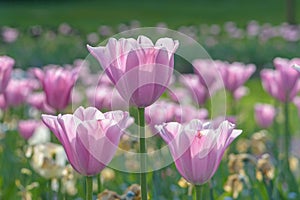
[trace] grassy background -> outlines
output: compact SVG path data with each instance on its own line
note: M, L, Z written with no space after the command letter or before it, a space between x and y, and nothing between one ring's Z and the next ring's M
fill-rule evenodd
M240 25L244 25L249 21L253 19L257 20L262 23L269 22L273 24L277 24L286 21L285 14L285 1L281 0L209 0L187 0L183 1L177 0L174 1L170 0L160 1L156 0L150 1L141 1L137 0L127 1L120 0L108 1L94 1L87 3L80 1L67 1L63 2L55 1L44 1L40 2L30 1L20 1L0 2L0 25L7 25L27 28L28 26L37 24L45 26L53 27L63 22L66 22L84 32L96 31L99 25L116 25L120 23L125 23L134 19L140 21L143 26L154 26L159 22L166 22L172 29L183 25L191 25L207 23L208 24L222 24L227 21L234 21ZM298 3L296 10L300 10L300 4ZM296 20L300 21L300 14Z

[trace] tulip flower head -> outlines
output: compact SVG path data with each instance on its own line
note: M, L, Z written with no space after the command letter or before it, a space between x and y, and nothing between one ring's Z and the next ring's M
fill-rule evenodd
M271 126L273 122L276 115L276 110L272 105L266 104L256 104L255 107L255 119L258 125L263 128L267 128Z
M232 93L233 93L245 83L251 76L255 71L256 69L255 65L251 64L246 65L242 63L236 62L235 62L231 64L227 63L224 63L218 66L222 76L225 88Z
M91 54L98 60L105 72L113 83L124 100L131 105L138 107L146 107L154 103L162 94L168 85L172 75L174 66L174 54L179 45L178 41L170 38L161 38L157 40L155 44L148 38L144 36L139 36L137 39L129 38L128 39L122 38L118 40L114 38L110 38L106 46L95 47L87 46Z
M300 75L299 72L292 67L293 66L300 64L300 60L299 58L295 58L291 60L289 60L281 58L275 58L273 62L275 67L275 70L267 69L262 70L260 74L261 76L263 88L273 97L282 102L288 102L293 101L293 100L299 91L300 89L300 84L299 79Z
M15 63L14 59L11 58L7 56L0 56L0 94L3 93L7 86L11 76L12 69Z
M242 131L234 129L234 125L226 121L219 123L210 122L204 123L199 120L191 120L188 124L184 125L176 122L172 122L157 126L161 136L167 144L169 148L177 169L182 176L189 182L196 185L201 185L207 182L215 173L221 161L223 155L227 147L231 144L234 139L240 135ZM217 129L213 127L217 125Z
M120 138L124 132L124 129L128 124L130 118L127 112L119 111L113 111L105 113L102 113L94 107L89 107L85 109L83 107L79 107L73 114L60 115L56 116L46 115L42 115L42 120L55 135L64 147L69 161L75 170L81 174L87 176L97 175L111 161L118 146Z
M60 67L53 65L45 67L44 71L38 68L33 69L33 72L37 78L38 78L41 83L43 87L43 89L46 95L47 104L58 111L61 111L65 109L68 105L70 101L71 96L71 92L76 81L78 76L78 69L80 68L69 69Z
M192 62L195 74L199 77L199 80L202 85L202 86L206 87L210 94L211 96L216 90L220 89L221 85L220 86L221 80L221 76L219 76L219 72L217 66L219 66L219 65L224 63L218 60L214 61L207 59L197 59Z
M197 102L198 105L204 105L207 100L210 96L210 92L206 86L202 84L202 83L197 75L193 74L185 74L187 75L182 75L180 78L180 82L187 88L190 93L191 96L195 102Z
M18 130L20 134L23 138L27 140L28 139L33 135L35 130L40 124L40 122L35 120L20 120L18 124Z
M36 93L31 93L27 98L27 103L31 106L38 110L39 110L44 113L50 114L54 114L55 112L55 110L48 105L46 99L45 93L43 92L40 92Z
M4 92L4 96L7 106L18 106L26 102L27 97L30 95L33 89L31 82L29 79L20 79L22 80L16 79L11 79Z
M122 110L126 109L127 106L123 99L119 94L113 87L103 84L104 85L99 85L95 88L96 87L91 87L87 89L87 95L90 105L102 110L104 109L109 111L114 110L118 110L118 109Z

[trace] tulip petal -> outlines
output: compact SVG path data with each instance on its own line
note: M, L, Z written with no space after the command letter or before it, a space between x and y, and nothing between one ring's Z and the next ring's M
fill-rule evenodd
M97 109L94 107L89 107L85 109L81 106L75 110L74 115L75 116L82 121L91 120L96 120L94 119L98 120L103 119L105 118L103 113L102 113Z
M57 116L48 115L42 114L42 120L45 125L52 131L60 142L62 141L62 139L60 135L62 132L62 130L60 124L58 123Z

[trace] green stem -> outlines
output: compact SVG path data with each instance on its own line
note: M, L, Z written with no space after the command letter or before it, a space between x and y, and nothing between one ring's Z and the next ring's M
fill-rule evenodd
M210 200L214 200L215 198L214 199L213 188L211 180L209 183L209 192Z
M195 200L201 200L202 198L202 186L200 185L195 185L196 196Z
M282 170L285 171L289 187L289 189L297 194L299 194L298 185L296 180L294 176L291 171L289 163L289 149L291 141L291 135L289 127L289 102L286 102L284 105L285 124L284 143L285 144L284 149L284 165L285 169Z
M101 185L102 187L101 178L101 172L98 176L97 174L97 182L98 190L98 194L101 193Z
M275 116L272 128L273 128L273 134L272 132L273 137L274 149L273 147L274 157L278 159L279 159L279 152L278 154L279 149L277 148L279 144L280 138L280 133L278 132L280 129L278 125L277 118L277 116ZM275 101L274 106L274 108L277 108L278 107L278 103L279 102Z
M139 138L140 146L140 176L141 192L142 200L147 200L147 192L146 167L146 149L145 130L145 121L144 114L145 108L138 108L138 120L139 130L139 134L140 140Z
M50 178L48 181L48 190L49 188L48 193L48 199L51 200L53 199L52 183L52 181Z
M271 184L271 180L272 181L271 179L269 183L268 182L265 178L264 176L263 178L263 182L267 191L268 196L269 198L269 200L273 200L273 188Z
M93 177L91 176L86 176L86 200L92 200L93 192Z
M287 101L284 105L285 124L284 141L284 149L285 161L284 161L286 166L289 170L289 151L291 136L290 137L289 122L289 104Z
M230 114L236 117L237 113L237 104L236 106L237 103L234 97L234 94L232 93L230 93L231 101L230 99L231 107L231 108L232 113Z

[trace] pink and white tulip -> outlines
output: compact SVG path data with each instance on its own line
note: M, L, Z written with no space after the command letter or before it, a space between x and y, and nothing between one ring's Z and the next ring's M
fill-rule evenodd
M212 123L204 123L199 120L192 120L191 122L185 125L176 122L172 122L157 126L161 136L167 144L174 160L177 169L182 176L189 182L196 185L202 185L212 178L218 167L222 159L222 157L227 147L232 143L234 139L240 135L242 131L234 129L234 125L224 120L217 128L213 128Z
M118 146L120 138L123 134L125 129L130 121L129 115L127 112L119 111L115 111L103 113L93 107L84 108L80 107L72 114L60 115L56 116L46 115L42 115L42 120L55 135L64 147L69 161L75 170L81 174L87 176L97 175L101 170L105 168L112 159Z
M162 94L168 85L172 75L174 66L174 54L179 45L178 41L170 38L162 38L157 40L155 44L145 36L139 36L137 39L129 38L128 39L122 38L118 40L114 38L110 38L106 46L94 47L88 46L88 49L93 56L98 60L105 72L113 83L120 94L128 104L138 107L146 107L154 103Z

